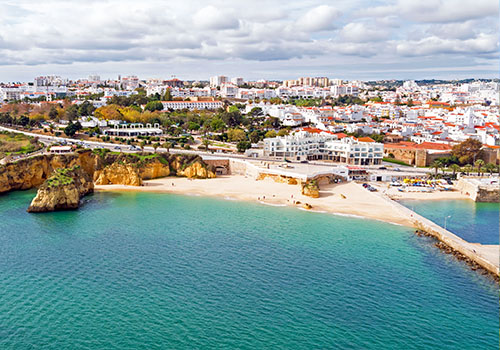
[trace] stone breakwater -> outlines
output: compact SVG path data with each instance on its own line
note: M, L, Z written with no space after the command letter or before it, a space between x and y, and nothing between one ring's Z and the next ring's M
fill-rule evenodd
M470 261L480 266L497 278L500 276L499 263L499 245L489 246L478 244L473 244L466 241L436 224L430 220L418 214L407 208L383 194L377 193L377 195L387 201L393 208L397 212L402 216L406 216L421 235L423 231L429 236L436 238L439 242L437 247L458 257L462 260ZM475 265L468 264L474 268Z

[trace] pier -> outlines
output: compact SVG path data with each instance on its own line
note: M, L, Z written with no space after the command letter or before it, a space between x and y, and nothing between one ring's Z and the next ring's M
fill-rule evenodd
M438 225L432 221L418 214L382 193L374 193L388 202L393 208L397 212L406 217L413 223L415 228L424 232L434 237L455 252L460 254L469 259L489 272L497 277L500 277L499 263L500 255L500 245L485 245L477 243L471 243L466 241L449 231Z

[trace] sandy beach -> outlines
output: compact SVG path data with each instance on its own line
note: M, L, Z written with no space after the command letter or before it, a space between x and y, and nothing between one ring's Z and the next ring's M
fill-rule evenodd
M301 208L304 203L312 204L312 210L344 215L358 216L413 227L412 223L406 218L393 211L391 206L377 194L369 192L360 185L353 182L327 185L321 185L320 198L313 198L305 196L300 193L300 186L277 183L270 179L257 181L244 176L233 175L231 176L223 176L213 179L200 179L192 180L185 178L171 177L146 181L143 186L139 187L116 185L104 185L96 186L96 191L135 191L206 195L229 199L233 199L257 202L269 205L293 206ZM443 198L441 192L425 194L401 193L395 191L402 198L420 198L413 195L422 195L426 198ZM458 194L454 192L448 192L443 194L449 196Z
M403 199L428 200L441 200L448 199L452 200L463 199L470 200L470 198L463 194L458 191L436 191L428 193L424 192L400 192L397 187L392 187L388 188L383 186L378 186L374 186L380 191L384 193L392 199L396 200Z

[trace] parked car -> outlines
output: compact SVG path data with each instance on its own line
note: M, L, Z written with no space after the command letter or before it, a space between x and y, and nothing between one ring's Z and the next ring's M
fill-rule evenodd
M395 168L392 170L399 172L402 170L399 168Z
M308 161L307 160L304 160L300 161L300 163L308 163Z
M382 166L377 169L381 170L384 170L388 169L384 166Z

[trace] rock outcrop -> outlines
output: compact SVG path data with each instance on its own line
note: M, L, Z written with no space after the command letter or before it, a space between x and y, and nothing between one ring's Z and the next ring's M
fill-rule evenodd
M205 164L200 156L193 155L150 154L149 155L131 154L121 154L105 153L98 156L96 160L96 169L94 173L94 180L97 185L119 184L123 185L140 186L143 180L153 179L172 175L193 178L216 178L214 168Z
M85 195L93 192L94 188L94 184L89 174L85 171L83 171L81 165L74 165L73 167L56 169L52 176L49 177L39 188L36 196L29 207L27 212L44 212L60 210L77 209L80 203L80 199Z
M84 171L90 174L93 174L94 157L89 149L72 154L62 155L40 155L8 163L0 166L0 193L16 190L25 190L38 187L53 173L55 169L62 168L68 168L76 165L80 165Z
M308 196L314 198L318 198L320 197L319 188L317 181L314 180L302 185L302 191L301 193L306 196Z
M96 185L102 185L117 184L133 186L142 186L142 179L139 173L139 169L132 164L128 164L112 163L111 165L107 166L101 170L96 171L94 174L94 181Z

